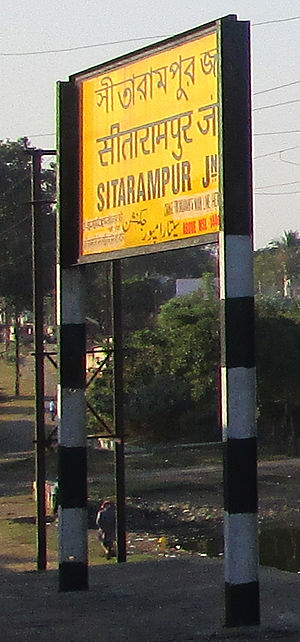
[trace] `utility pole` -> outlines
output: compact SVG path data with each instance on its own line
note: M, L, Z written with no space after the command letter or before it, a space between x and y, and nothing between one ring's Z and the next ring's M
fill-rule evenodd
M117 508L117 561L121 563L126 561L126 520L125 497L125 471L124 448L123 383L123 351L122 328L121 271L121 260L113 260L111 263L112 287L112 322L114 353L113 394L114 432L116 436L115 447L115 464L116 486Z
M19 325L19 319L17 313L15 313L15 325L14 329L15 345L15 397L19 396L20 392L20 358Z
M27 149L32 159L31 184L32 234L33 278L33 304L35 339L34 347L35 351L35 471L37 514L36 526L37 546L37 570L45 570L47 566L46 537L45 475L45 431L44 408L44 358L43 335L43 273L42 250L42 219L41 168L41 158L45 155L56 155L56 150Z

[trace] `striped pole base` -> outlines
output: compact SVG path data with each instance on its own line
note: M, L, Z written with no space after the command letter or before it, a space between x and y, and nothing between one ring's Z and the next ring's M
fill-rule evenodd
M58 408L59 412L58 451L59 507L59 590L63 591L84 590L88 589L87 518L87 464L86 431L85 375L85 330L83 297L84 279L80 268L79 267L57 270L61 277L58 287L61 296L58 309L60 322L59 330L60 338L60 382L58 386Z

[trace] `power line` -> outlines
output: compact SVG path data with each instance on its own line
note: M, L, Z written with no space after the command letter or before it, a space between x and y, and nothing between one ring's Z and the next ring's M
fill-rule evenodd
M290 130L271 132L254 132L253 135L256 136L263 136L276 135L289 134L300 133L300 128L299 130L295 129L296 130Z
M43 55L53 53L63 53L86 49L95 48L119 44L134 42L144 40L149 40L172 37L175 34L163 34L161 35L156 35L145 37L132 38L105 42L88 45L83 45L74 47L66 48L55 49L45 50L37 50L26 52L0 52L0 56L22 56ZM299 20L300 16L295 16L293 17L273 20L256 23L253 23L252 26L258 26L292 21Z
M298 163L294 161L290 161L282 158L281 156L282 152L280 154L280 161L286 163L298 166L300 166L300 163Z
M13 225L5 230L4 232L0 233L0 239L5 238L6 235L11 231L17 227L19 227L21 223L22 223L30 218L31 218L31 214L29 214L19 221L17 222Z
M84 45L68 48L55 49L45 50L40 50L25 52L13 52L9 53L5 52L0 52L0 56L24 56L41 55L53 53L62 53L69 52L86 49L108 46L112 45L119 44L134 42L144 40L150 40L158 38L164 38L169 37L169 34L165 35L155 35L146 37L132 38L122 40L118 40L99 43L94 44L90 45Z
M287 101L270 105L263 106L261 107L255 108L251 111L256 111L268 109L275 107L282 106L286 105L300 102L300 99L294 99L296 100Z
M27 253L20 256L18 256L18 260L29 259L31 260L31 253L32 249L30 244L30 246L28 246L28 251ZM5 263L0 265L0 269L11 266L16 264L16 261L12 259L9 259L9 261ZM43 250L51 246L53 246L53 250L55 247L53 243L52 242L48 242L42 245L42 250Z
M277 23L286 22L297 20L299 20L300 18L300 16L295 16L293 17L286 18L280 19L278 19L267 21L257 23L253 23L252 27L253 26L259 26L264 25Z
M261 95L262 94L277 90L283 88L291 86L300 83L300 80L296 81L295 81L288 83L283 84L270 88L256 92L253 93L253 96Z
M254 132L253 135L256 136L280 135L289 134L300 133L300 129L298 129L293 130L289 130L270 132ZM55 131L51 133L47 133L29 134L27 137L30 139L40 137L45 137L56 136L56 135Z
M261 187L256 186L256 190L259 189L265 189L270 188L283 186L292 185L300 183L300 179L299 181L295 181L278 184L278 183L265 186L261 186Z
M281 154L284 152L294 150L299 148L300 146L300 145L298 145L296 146L291 147L280 149L282 150L275 150L277 151L267 153L262 155L256 156L252 159L254 160L258 160L257 159L263 158L274 155Z
M279 196L292 195L296 194L300 194L300 189L299 191L287 192L256 192L255 191L256 195L273 196L274 195Z
M38 134L28 135L27 138L32 139L30 138L41 137L45 137L56 136L56 135L55 131L54 133L46 133Z

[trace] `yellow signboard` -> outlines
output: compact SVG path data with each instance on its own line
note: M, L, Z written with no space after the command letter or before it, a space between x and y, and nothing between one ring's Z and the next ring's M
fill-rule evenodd
M117 64L101 72L95 71L76 80L80 91L81 161L81 256L138 248L142 251L146 247L217 232L219 228L218 137L217 58L217 36L214 30L165 49Z

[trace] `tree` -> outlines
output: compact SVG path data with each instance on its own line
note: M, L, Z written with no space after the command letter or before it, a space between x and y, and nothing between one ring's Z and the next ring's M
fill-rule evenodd
M1 250L0 296L4 297L7 305L18 313L25 309L32 309L32 277L31 198L31 157L26 148L27 139L23 138L16 141L0 141L0 228ZM45 293L49 292L54 287L55 217L50 203L44 205L42 222L43 230L44 288ZM53 166L42 171L42 193L47 201L55 201L55 172Z
M126 341L124 374L125 394L125 413L127 434L148 440L181 441L212 441L220 438L218 423L218 400L219 396L218 373L219 368L218 301L212 296L205 299L199 292L188 296L172 299L162 307L152 328L142 329L130 334ZM300 433L300 304L284 300L272 301L260 299L256 308L257 396L258 425L260 442L288 448L289 453L295 452L295 445ZM111 372L108 368L95 385L93 392L93 402L100 413L111 420L112 397Z
M284 296L289 298L292 294L292 286L294 281L300 277L300 236L298 232L290 230L284 232L280 240L270 242L267 247L259 250L255 253L255 259L254 263L255 269L255 273L256 289L259 294L270 298Z
M198 278L205 272L215 272L216 268L216 263L215 258L216 254L216 250L215 246L194 246L167 251L152 253L154 254L143 254L139 256L128 259L124 259L123 264L124 279L129 279L138 275L141 277L157 277L166 276L174 278Z
M289 307L272 303L262 300L257 307L256 335L257 357L258 424L260 437L267 442L280 443L288 443L290 452L295 451L296 439L300 434L300 307L297 303Z
M174 296L176 278L201 277L207 273L216 274L216 257L215 248L196 246L182 249L143 255L122 260L122 293L123 323L125 335L135 330L152 326L161 306ZM97 321L100 329L100 337L104 338L111 335L110 266L107 262L87 266L87 273L88 291L93 294L87 298L87 315ZM211 290L211 285L207 281L207 288Z
M204 299L199 292L188 296L173 299L163 306L153 327L133 332L127 339L125 349L124 377L126 426L128 434L137 436L150 440L214 440L220 437L218 426L218 366L219 352L218 329L218 303L214 298ZM108 369L96 383L91 394L98 411L106 417L111 419L111 374Z
M22 311L32 309L32 240L31 217L31 159L26 146L28 140L24 138L17 141L0 141L0 233L1 247L0 280L0 295L5 301L5 307L6 315L14 318L15 334L15 363L16 367L15 388L15 394L19 395L19 316ZM43 259L44 293L54 290L55 222L53 210L49 204L44 206L42 223L43 253ZM42 172L42 192L46 201L54 201L55 187L55 170L50 167Z

